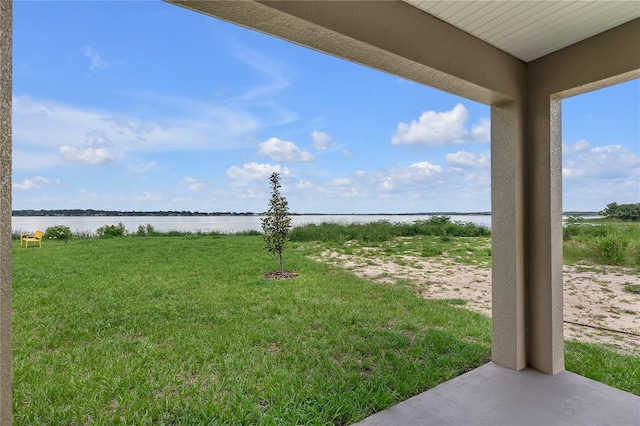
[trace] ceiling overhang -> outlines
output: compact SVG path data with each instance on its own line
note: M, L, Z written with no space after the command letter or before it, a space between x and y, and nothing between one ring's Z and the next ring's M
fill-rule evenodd
M452 0L440 1L417 0L401 0L472 35L525 62L529 62L573 44L640 17L640 2L636 1L461 1Z
M636 10L639 2L602 1L582 2L542 1L484 1L474 2L458 1L428 2L413 0L377 1L307 1L273 0L236 1L164 0L192 10L240 25L313 49L482 103L493 105L521 98L526 91L527 76L534 69L550 81L551 93L569 96L635 78L640 74L640 11ZM486 29L499 22L502 29L518 27L527 34L529 51L513 49L492 39L488 41L471 33L471 23L483 21ZM534 9L519 9L529 5L541 13L546 9L570 3L594 3L600 14L593 14L594 9L583 10L581 15L585 24L579 25L571 13L549 15L537 21L529 18ZM547 26L546 32L554 36L536 39L531 32L536 32L536 26ZM448 11L456 16L457 26L445 20L442 14ZM422 10L431 7L440 17ZM509 12L503 9L507 4L513 8ZM560 40L559 34L571 35ZM617 24L616 16L625 23ZM459 7L455 15L451 7ZM464 10L467 20L461 19ZM435 6L448 8L443 11Z

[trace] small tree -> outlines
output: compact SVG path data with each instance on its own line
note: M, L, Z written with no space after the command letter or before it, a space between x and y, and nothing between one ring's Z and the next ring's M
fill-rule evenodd
M262 220L262 227L266 250L279 256L280 268L280 274L284 274L283 259L282 255L288 241L288 236L291 225L291 219L288 213L288 203L285 197L280 194L280 177L278 173L274 171L269 179L272 191L269 205L269 209Z

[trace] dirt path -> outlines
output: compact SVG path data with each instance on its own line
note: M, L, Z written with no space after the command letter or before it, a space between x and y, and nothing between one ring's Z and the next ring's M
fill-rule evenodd
M625 285L640 284L640 274L630 269L607 267L584 267L564 266L564 335L566 339L573 339L585 342L607 344L624 353L640 354L640 295L625 291ZM437 299L464 299L468 308L491 316L491 270L471 265L460 264L448 259L439 259L404 256L404 261L380 256L375 258L324 251L320 260L352 270L355 274L380 282L410 281L421 297Z

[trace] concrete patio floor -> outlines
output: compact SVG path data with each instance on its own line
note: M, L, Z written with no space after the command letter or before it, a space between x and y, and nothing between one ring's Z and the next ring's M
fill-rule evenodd
M360 422L357 426L424 425L614 425L640 425L640 397L566 371L555 375L549 375L528 369L519 372L489 363L383 411L375 414Z

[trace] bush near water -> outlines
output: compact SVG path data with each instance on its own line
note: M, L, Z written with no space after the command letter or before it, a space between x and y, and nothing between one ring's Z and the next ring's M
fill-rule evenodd
M492 234L488 227L470 222L452 221L449 216L440 215L431 217L427 220L419 220L409 224L403 223L392 223L387 220L365 223L344 224L324 222L318 225L310 224L293 228L290 234L290 240L296 242L313 241L339 243L354 240L366 243L388 241L397 237L427 236L456 237L487 237Z

